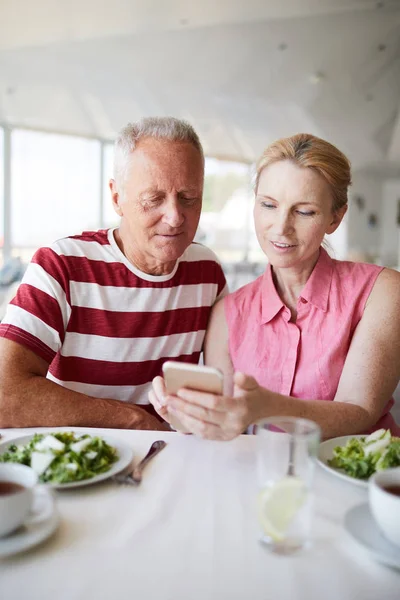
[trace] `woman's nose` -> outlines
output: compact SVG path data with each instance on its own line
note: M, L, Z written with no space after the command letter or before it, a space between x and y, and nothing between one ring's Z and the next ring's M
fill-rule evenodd
M275 223L275 233L282 235L292 230L293 228L292 215L288 212L279 212L277 211Z

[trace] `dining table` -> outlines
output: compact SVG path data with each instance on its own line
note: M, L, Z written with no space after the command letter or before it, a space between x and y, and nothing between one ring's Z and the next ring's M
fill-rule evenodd
M175 432L104 429L91 429L90 434L111 437L131 446L136 463L145 455L153 441L163 439L168 445L147 465L140 485L121 485L111 479L81 487L53 491L60 522L53 534L39 545L23 552L0 559L0 599L5 600L278 600L400 600L400 571L382 564L352 538L343 525L346 512L369 501L367 489L341 479L317 466L315 472L315 502L311 546L291 555L274 554L261 543L256 506L257 489L256 436L243 435L229 442L211 441ZM79 433L88 429L64 428L3 429L1 442L36 432L73 430Z

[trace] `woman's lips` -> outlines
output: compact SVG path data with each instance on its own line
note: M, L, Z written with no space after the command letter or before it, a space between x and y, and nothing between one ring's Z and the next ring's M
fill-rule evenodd
M298 246L295 244L290 244L281 242L277 242L271 241L271 243L276 250L280 252L288 252L292 250Z

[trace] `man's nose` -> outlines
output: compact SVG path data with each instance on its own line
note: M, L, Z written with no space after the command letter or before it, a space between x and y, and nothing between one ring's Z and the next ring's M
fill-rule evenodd
M184 218L182 207L177 197L172 197L165 200L163 220L171 227L177 228L183 224Z

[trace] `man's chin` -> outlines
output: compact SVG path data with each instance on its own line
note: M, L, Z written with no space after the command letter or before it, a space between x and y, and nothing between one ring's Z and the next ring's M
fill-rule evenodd
M160 259L165 259L166 262L180 258L190 244L192 242L185 238L181 237L180 235L169 240L167 240L162 243L157 243L156 248L156 252Z
M180 234L174 235L165 235L159 234L154 238L156 243L161 246L167 244L180 244L188 240L187 236L184 232Z

